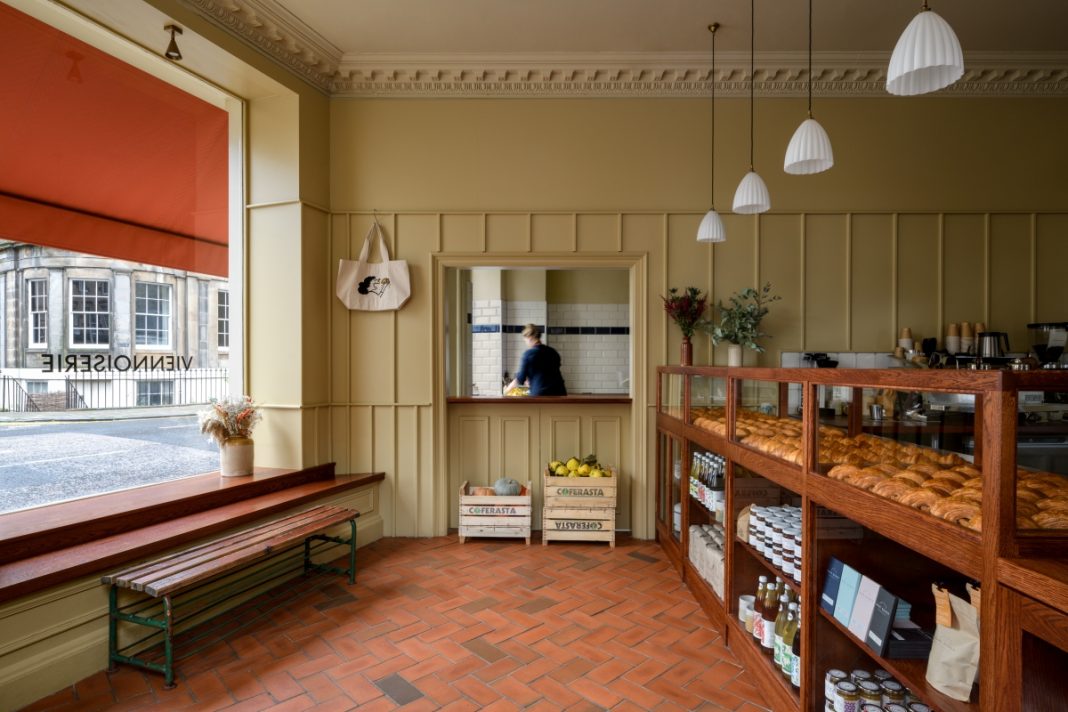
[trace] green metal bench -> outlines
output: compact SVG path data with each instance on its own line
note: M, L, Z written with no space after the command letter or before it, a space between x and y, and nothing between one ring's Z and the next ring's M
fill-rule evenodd
M319 571L347 575L350 584L355 583L356 523L358 511L334 506L320 506L104 576L102 582L109 585L109 671L114 671L116 663L124 663L163 673L167 689L174 687L175 631L183 621L194 619L198 625L212 618L207 614L214 608L222 608L237 595L266 586L273 580L283 581L300 572ZM348 569L314 563L313 556L319 549L338 544L349 545ZM131 623L151 629L146 635L119 648L119 622ZM320 532L347 521L350 528L350 538L329 536ZM144 656L145 650L161 646L162 663ZM142 595L124 596L129 599L120 605L119 589L127 589ZM302 546L304 555L299 558L296 550Z

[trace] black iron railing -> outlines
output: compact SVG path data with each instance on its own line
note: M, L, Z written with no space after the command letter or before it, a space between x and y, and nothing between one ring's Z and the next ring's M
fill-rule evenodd
M39 407L32 399L20 380L5 374L0 374L0 411L14 411L19 412L38 411Z

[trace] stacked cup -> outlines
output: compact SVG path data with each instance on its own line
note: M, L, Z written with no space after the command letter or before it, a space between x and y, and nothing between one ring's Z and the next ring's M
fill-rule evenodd
M960 327L956 322L948 324L945 340L945 349L951 354L956 354L960 353L961 343Z
M972 326L970 323L965 321L961 323L960 334L960 353L968 354L973 352L974 346L974 336Z
M906 351L910 351L914 348L914 343L911 330L909 327L901 327L900 334L898 341L898 346L902 348Z

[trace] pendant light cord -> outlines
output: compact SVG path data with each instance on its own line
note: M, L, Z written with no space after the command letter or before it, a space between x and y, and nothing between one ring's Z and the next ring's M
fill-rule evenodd
M712 37L712 62L711 85L712 108L711 129L712 159L711 192L711 205L714 210L714 199L715 193L714 189L715 173L715 87L716 80L715 67L715 36L717 28L713 24Z
M750 95L750 171L754 171L754 152L753 148L754 136L754 93L755 71L755 0L751 0L751 50Z
M808 15L808 118L812 119L812 86L813 82L812 67L813 28L813 0L809 0L808 7L809 12Z

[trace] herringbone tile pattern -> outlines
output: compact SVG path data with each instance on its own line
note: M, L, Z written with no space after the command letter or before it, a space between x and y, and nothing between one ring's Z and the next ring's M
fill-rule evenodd
M293 602L179 665L179 687L163 691L161 676L123 667L114 674L99 673L29 707L33 710L83 709L368 710L517 710L762 710L766 704L655 544L623 539L614 551L604 544L553 543L546 547L507 540L471 540L460 546L454 536L429 539L385 539L359 550L357 585L349 586L337 578L317 579ZM227 615L228 625L240 620L240 615Z

